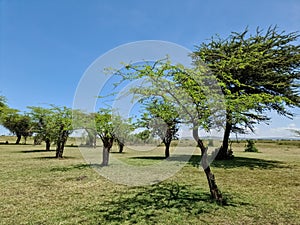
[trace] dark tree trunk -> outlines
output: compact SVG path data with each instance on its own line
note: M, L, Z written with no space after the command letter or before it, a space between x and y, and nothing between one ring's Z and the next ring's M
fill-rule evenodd
M56 158L63 158L63 155L65 143L66 141L63 140L57 143L56 154Z
M229 144L229 139L232 127L232 114L231 112L227 110L226 115L226 124L224 133L223 137L222 146L220 148L216 157L217 160L221 160L228 159L232 156L231 155L228 150Z
M165 158L168 158L170 155L170 147L171 141L164 141L165 147Z
M122 153L124 149L124 143L119 141L118 140L119 153Z
M62 158L63 156L63 152L61 144L61 142L59 142L58 144L57 142L56 154L56 158Z
M20 144L21 138L22 136L19 134L17 134L17 138L15 144Z
M49 139L47 139L45 140L46 144L46 151L50 151L50 149L51 143Z
M223 197L222 199L222 194L218 188L216 182L214 175L211 170L208 162L207 155L207 149L204 145L202 140L199 138L198 131L198 126L194 126L193 129L193 137L197 143L201 151L201 159L202 163L201 165L206 175L210 191L211 195L211 198L218 202L218 203L222 203Z
M163 142L165 146L165 158L168 158L170 155L170 147L172 140L173 136L172 131L170 128L171 127L170 124L167 130L164 139L163 137Z
M67 140L68 135L68 131L62 129L64 128L62 125L60 137L58 138L57 143L56 154L56 158L63 158L63 153L65 144Z
M104 138L102 139L103 143L103 150L102 157L103 155L102 164L100 165L104 166L108 166L109 160L109 153L111 148L113 144L113 138Z

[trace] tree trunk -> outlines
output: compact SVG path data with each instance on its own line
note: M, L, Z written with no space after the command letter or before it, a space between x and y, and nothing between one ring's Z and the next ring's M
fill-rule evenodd
M170 141L166 141L165 143L164 141L165 147L165 158L168 158L170 155L170 146L171 142Z
M61 146L61 142L59 141L57 142L56 153L56 158L62 158Z
M15 143L16 144L20 144L21 138L22 136L18 134L17 135L17 139Z
M51 143L49 139L47 139L45 140L46 144L46 151L50 151L50 149Z
M57 143L56 154L56 158L63 158L63 154L66 141L67 140L61 140L61 141Z
M119 152L120 153L122 153L124 149L124 143L119 141L118 140Z
M229 143L229 139L232 127L232 114L231 112L227 110L226 113L226 124L224 133L223 137L222 146L220 148L216 157L217 160L221 160L228 159L231 157L231 153L230 155L228 149Z
M195 126L194 124L193 131L193 137L197 143L201 151L201 161L202 161L201 165L206 175L210 191L211 195L211 198L218 202L218 203L222 203L223 197L222 199L222 194L218 188L216 183L215 178L210 168L207 157L207 149L204 145L202 140L199 137L198 130L198 126Z
M66 130L62 130L59 138L57 142L56 154L56 158L63 158L63 153L65 144L67 140L68 135Z
M104 138L103 140L102 138L103 144L103 150L102 157L103 155L102 164L100 165L104 166L108 166L109 160L109 153L111 148L113 144L113 138Z

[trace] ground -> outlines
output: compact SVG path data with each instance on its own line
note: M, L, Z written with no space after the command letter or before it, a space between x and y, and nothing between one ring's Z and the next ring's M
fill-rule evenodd
M210 200L205 176L198 164L199 157L197 150L187 165L173 176L165 181L151 186L133 187L116 184L104 178L86 163L77 147L71 146L76 144L70 142L64 153L64 159L59 160L54 158L55 151L45 151L43 146L25 145L4 144L5 140L1 136L0 143L0 160L1 164L0 179L0 224L167 224L299 224L300 218L300 205L299 201L300 187L300 141L267 141L256 143L260 153L244 153L245 143L233 143L233 148L235 159L230 161L213 161L212 168L219 187L222 191L226 201L223 206L216 204ZM112 153L126 162L138 165L153 163L163 159L163 147L151 152L151 156L147 157L147 152L140 153L145 157L133 157L135 153L125 148L125 154ZM194 143L189 143L186 148L192 148ZM117 152L117 147L112 150Z

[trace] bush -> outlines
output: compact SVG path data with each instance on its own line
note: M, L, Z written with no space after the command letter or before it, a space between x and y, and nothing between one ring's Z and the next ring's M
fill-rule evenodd
M246 140L247 142L245 150L245 152L258 152L258 150L255 145L255 141L253 140Z

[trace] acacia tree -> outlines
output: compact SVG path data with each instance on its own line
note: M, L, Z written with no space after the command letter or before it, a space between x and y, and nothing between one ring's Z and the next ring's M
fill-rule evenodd
M120 116L115 117L114 115L114 118L113 123L115 128L114 131L114 140L117 144L119 149L119 153L121 153L124 151L124 147L126 143L126 142L129 137L131 133L134 129L134 127L131 123L131 119L128 119L128 121L123 120Z
M63 156L64 148L66 143L69 136L72 132L73 131L72 124L72 110L66 107L62 107L52 106L52 121L51 125L53 128L53 133L54 137L53 138L56 145L56 158L62 158Z
M210 69L217 78L221 87L226 100L226 124L224 130L223 141L217 158L222 159L227 159L230 155L228 149L229 138L231 132L240 133L246 132L248 128L252 131L256 123L265 122L270 121L265 112L271 110L275 110L281 115L289 117L294 116L288 110L289 107L299 107L300 52L300 45L294 45L299 37L298 32L289 33L279 32L276 26L268 29L265 33L261 30L257 29L254 35L249 34L247 29L243 32L239 33L233 32L228 38L224 39L217 37L213 37L209 43L203 43L197 47L193 55L194 62L204 62Z
M175 108L171 104L167 102L162 99L156 98L147 98L142 101L145 105L146 112L144 112L139 123L142 127L146 127L151 130L152 134L157 136L161 139L165 146L165 158L168 158L170 155L170 146L173 139L177 138L178 126L180 122L178 113Z
M222 195L216 184L215 178L209 166L207 149L204 145L203 141L199 135L199 128L209 130L214 124L214 117L218 117L219 110L215 107L221 102L217 95L220 93L214 93L214 82L212 78L205 73L205 69L201 65L193 70L190 70L179 65L171 65L170 61L162 60L156 62L152 65L148 64L144 64L136 66L132 65L127 65L128 73L120 72L119 73L123 78L131 80L136 79L144 79L149 83L144 87L131 88L131 91L143 97L156 96L160 96L161 97L174 106L176 106L176 110L182 122L191 125L193 133L193 137L201 151L201 165L206 175L212 199L222 203ZM169 111L165 113L173 113ZM217 99L217 102L213 101Z
M53 130L51 124L52 124L51 120L53 119L52 117L52 113L51 109L47 108L37 107L27 107L31 110L29 114L30 114L33 124L33 131L35 134L35 143L41 143L41 141L45 141L46 146L45 149L46 151L50 151L51 143L54 142L54 135L52 135Z
M128 133L131 131L129 130L124 130L127 126L125 121L119 116L117 115L113 115L112 111L109 109L101 108L98 112L94 114L95 122L95 127L98 135L101 139L103 143L102 162L102 166L108 166L109 160L109 154L115 140L119 140L118 141L122 140L123 145L124 144L123 139L124 141L123 137L124 133Z
M67 140L73 129L72 126L72 112L70 108L64 107L59 107L52 105L51 108L33 107L29 107L31 110L30 114L34 123L34 132L36 133L36 137L46 142L46 150L50 150L50 146L52 142L56 144L56 158L62 158L64 150L65 144Z
M26 145L26 143L27 137L32 135L32 126L31 119L28 115L24 114L24 115L19 113L18 110L12 109L7 107L4 109L3 107L2 123L3 126L9 130L9 131L17 136L16 143L17 144L19 144L23 135L25 142Z

